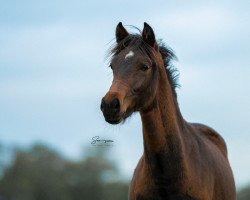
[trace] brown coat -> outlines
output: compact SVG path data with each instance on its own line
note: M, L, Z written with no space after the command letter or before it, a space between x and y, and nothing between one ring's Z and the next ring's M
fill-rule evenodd
M189 123L184 120L180 112L175 91L176 81L175 70L170 66L170 61L174 56L171 50L156 42L153 29L145 22L142 35L132 35L128 33L121 23L119 23L116 30L116 39L117 43L112 52L113 56L111 62L111 67L113 71L114 79L109 91L102 100L101 107L106 121L112 124L117 124L124 120L134 112L139 111L142 120L143 134L144 152L135 170L129 192L129 200L236 200L236 191L232 171L227 156L227 150L225 142L219 134L211 128L201 124Z

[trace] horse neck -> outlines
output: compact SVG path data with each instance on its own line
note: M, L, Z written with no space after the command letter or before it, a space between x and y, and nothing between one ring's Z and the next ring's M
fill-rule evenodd
M178 162L176 159L177 154L180 153L179 158L181 158L182 150L182 143L181 130L184 126L185 122L180 112L176 98L173 93L172 89L164 69L162 69L159 74L159 80L158 89L156 93L155 104L153 108L146 112L142 111L140 113L142 121L143 129L144 154L148 162L152 161L152 156L160 152L167 151L171 158L171 155L175 156L174 160Z

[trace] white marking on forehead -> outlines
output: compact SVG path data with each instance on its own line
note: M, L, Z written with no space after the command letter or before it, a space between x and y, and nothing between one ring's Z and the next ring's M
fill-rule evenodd
M133 51L129 51L129 52L130 53L126 54L125 59L130 58L128 57L133 57L134 56L134 52Z

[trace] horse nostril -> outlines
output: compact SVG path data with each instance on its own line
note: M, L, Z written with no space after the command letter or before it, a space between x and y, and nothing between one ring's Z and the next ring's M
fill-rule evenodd
M103 99L102 99L100 108L103 112L105 104L105 103Z
M111 103L110 105L113 109L118 110L120 109L120 104L118 99L116 97Z

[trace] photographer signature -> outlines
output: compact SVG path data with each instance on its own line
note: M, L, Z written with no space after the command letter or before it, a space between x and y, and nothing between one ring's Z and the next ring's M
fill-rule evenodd
M104 145L109 146L111 142L112 144L114 141L113 140L105 139L100 139L100 136L94 136L92 139L92 140L91 144L94 145Z

